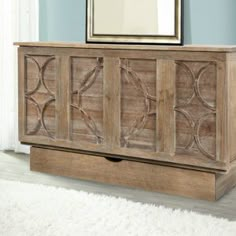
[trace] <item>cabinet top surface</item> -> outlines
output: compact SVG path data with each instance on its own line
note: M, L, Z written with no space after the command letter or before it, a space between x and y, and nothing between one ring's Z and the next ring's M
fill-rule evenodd
M49 47L54 48L52 47L63 48L70 48L91 49L111 49L116 50L120 49L125 50L146 50L167 51L188 51L209 52L236 52L236 45L219 45L221 46L213 45L186 45L182 46L150 45L134 45L108 44L94 44L78 43L58 42L17 42L13 44L18 46L25 47Z

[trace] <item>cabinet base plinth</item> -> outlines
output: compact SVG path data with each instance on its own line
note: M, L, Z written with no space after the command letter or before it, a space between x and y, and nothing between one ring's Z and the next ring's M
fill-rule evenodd
M158 165L125 160L113 161L112 158L108 159L101 156L96 156L43 148L36 147L32 147L30 155L30 167L32 171L42 172L56 175L100 182L117 185L130 186L128 187L140 188L151 191L156 191L164 193L199 199L209 200L213 201L218 199L236 185L236 168L232 168L227 174L220 174L181 168Z

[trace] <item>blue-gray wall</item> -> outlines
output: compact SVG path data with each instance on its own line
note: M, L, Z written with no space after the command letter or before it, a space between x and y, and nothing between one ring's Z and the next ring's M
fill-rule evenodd
M184 0L184 19L185 27L184 29L185 43L200 44L236 44L236 29L235 25L236 17L235 13L236 9L236 0Z
M76 41L85 42L85 18L86 0L39 0L39 36L41 41Z
M236 17L235 13L236 9L236 0L184 0L184 44L236 44L236 28L234 24ZM39 0L40 4L40 40L45 41L74 41L85 42L85 0Z

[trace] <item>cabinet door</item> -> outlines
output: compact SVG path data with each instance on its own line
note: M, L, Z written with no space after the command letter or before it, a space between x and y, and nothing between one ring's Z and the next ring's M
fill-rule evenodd
M103 145L104 141L103 100L103 58L95 55L88 56L86 50L66 50L54 48L27 48L19 48L19 135L20 142L36 145L40 145L55 146L63 148L70 148L91 151L105 151Z
M147 160L156 161L170 161L174 162L174 158L176 150L175 123L175 113L174 109L175 99L175 78L176 68L175 61L169 60L142 58L120 58L119 63L120 95L120 128L119 133L120 137L119 152L124 155L133 156Z
M225 72L225 66L223 62L203 60L190 61L176 60L170 58L147 57L143 58L141 53L137 53L131 57L129 52L127 52L80 49L19 48L19 119L20 141L34 145L45 145L91 152L110 157L118 157L147 162L162 162L177 165L222 170L227 170L227 162L226 147L223 143L225 139L224 132L225 119L224 100L220 98L225 94L224 84Z
M216 99L217 77L216 63L206 62L199 62L177 61L176 80L176 104L175 108L176 114L176 143L177 153L186 152L201 155L212 160L216 160Z
M198 60L194 61L172 60L164 59L120 58L117 67L119 67L119 75L116 79L120 79L120 103L116 111L116 116L120 116L120 121L114 125L120 125L120 129L115 132L116 137L119 133L120 138L112 152L126 156L136 157L147 160L168 162L175 164L222 170L227 170L227 156L225 156L225 146L221 144L224 139L224 128L225 121L224 116L225 112L223 95L225 94L224 85L225 71L224 73L225 66L222 62Z
M56 95L57 91L56 70L56 57L53 55L35 55L25 54L21 52L19 54L19 120L20 140L25 141L23 136L33 137L37 136L41 137L46 137L52 140L54 140L56 136Z
M72 142L77 143L83 142L89 144L95 144L99 145L103 144L104 140L103 113L103 57L78 57L71 57L71 74L70 78L71 82L71 94L70 109L71 113L70 122L70 137Z
M120 65L121 89L121 132L120 136L121 142L121 147L132 149L140 149L154 152L159 148L159 144L156 138L156 122L157 114L156 105L157 101L156 82L156 60L129 59L121 59Z
M176 75L175 79L176 95L175 109L176 115L176 154L182 156L187 155L195 157L195 159L210 163L213 165L225 166L222 168L227 168L228 162L226 129L225 128L227 121L225 114L227 114L227 97L225 65L223 62L210 61L206 61L176 61Z
M174 61L149 59L120 59L120 73L121 87L120 91L121 97L121 134L120 132L121 147L128 150L132 150L136 149L142 151L157 153L161 152L173 155L175 151L175 130L173 104L174 106L174 86L175 66Z

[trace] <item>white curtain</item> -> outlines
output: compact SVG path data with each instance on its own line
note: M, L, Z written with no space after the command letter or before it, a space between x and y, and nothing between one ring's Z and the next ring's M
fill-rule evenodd
M28 154L29 150L28 146L21 145L18 141L18 106L17 108L18 100L18 92L17 84L18 86L17 69L17 50L16 46L13 46L13 42L20 41L38 41L38 0L0 0L0 150L13 150L17 152L24 152Z

